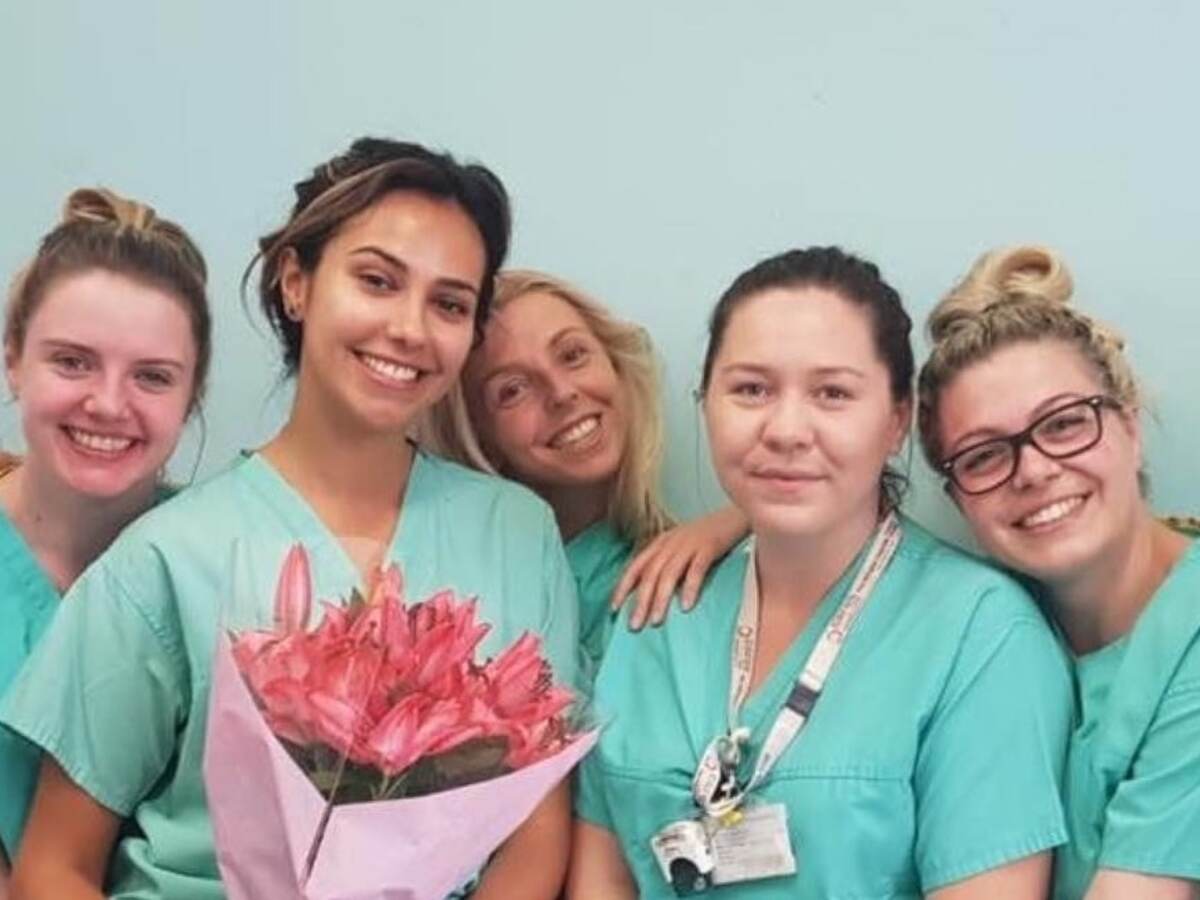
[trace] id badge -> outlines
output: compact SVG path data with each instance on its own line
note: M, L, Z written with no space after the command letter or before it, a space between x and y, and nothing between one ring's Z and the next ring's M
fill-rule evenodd
M712 886L714 865L708 830L700 820L681 820L667 825L650 839L651 848L665 880L672 888L676 896L688 896L705 892Z
M709 842L713 861L712 884L719 885L757 880L794 874L797 869L787 822L787 809L785 805L777 803L746 806L734 820L709 831Z

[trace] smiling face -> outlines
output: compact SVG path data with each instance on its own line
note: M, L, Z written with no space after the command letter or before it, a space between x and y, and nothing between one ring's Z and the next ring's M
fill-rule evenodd
M325 245L314 271L305 271L293 256L283 262L280 283L286 306L304 322L296 407L308 405L348 433L399 435L414 417L444 395L458 376L472 342L474 313L485 269L485 250L479 231L465 212L454 202L411 191L395 191L342 224Z
M522 481L538 488L598 486L614 481L624 453L628 434L628 405L624 388L607 352L578 311L557 294L534 290L510 301L493 315L482 344L471 357L467 373L467 392L474 419L486 443L503 462L505 470Z
M768 289L743 301L732 314L712 366L704 407L714 466L723 488L748 518L755 533L820 538L844 526L875 520L878 510L881 474L889 455L899 450L908 426L909 406L894 400L888 370L875 349L868 312L823 287Z
M1010 481L990 492L975 497L950 489L981 545L1004 564L1046 582L1070 580L1106 556L1136 524L1142 504L1138 476L1141 459L1140 433L1136 416L1126 410L1101 410L1102 440L1086 451L1065 459L1051 459L1030 445L1022 448L1016 473ZM942 392L939 403L939 433L946 456L985 439L1019 432L1045 413L1070 401L1106 393L1096 368L1066 342L1050 339L1009 345L958 374Z
M68 489L95 498L114 498L132 490L151 488L174 449L191 404L197 354L190 320L181 302L169 292L113 272L96 269L52 281L29 321L21 348L8 347L6 358L9 384L19 401L30 464Z

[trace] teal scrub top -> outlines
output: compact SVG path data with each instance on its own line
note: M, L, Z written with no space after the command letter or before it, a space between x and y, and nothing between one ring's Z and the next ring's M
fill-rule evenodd
M0 707L0 720L49 752L76 783L103 805L126 819L107 874L106 897L222 899L202 778L202 764L212 655L225 599L237 592L253 596L267 622L285 546L302 540L310 552L316 598L343 596L361 579L352 562L308 504L260 455L251 455L205 483L184 491L130 526L66 594L57 617ZM415 601L445 587L480 596L479 618L493 625L479 652L494 655L528 630L539 633L558 681L575 680L578 634L575 589L553 516L545 504L523 488L417 452L389 556L402 566L406 595ZM263 548L252 591L232 574L252 567L230 561L255 559L245 548Z
M0 510L0 603L2 607L2 625L0 629L0 697L5 693L51 621L60 601L58 592L19 532L4 512ZM22 835L37 778L41 752L39 748L7 729L0 728L0 844L9 860L14 858Z
M1071 737L1064 797L1070 825L1070 843L1056 855L1055 896L1072 900L1083 897L1098 868L1107 868L1200 881L1200 542L1193 542L1143 611L1131 632L1116 642L1077 659L1075 669L1079 707L1078 721Z
M633 555L633 542L620 535L608 521L602 521L594 524L570 540L566 546L567 559L576 581L580 606L580 636L584 662L594 674L611 636L616 616L610 609L611 594Z
M785 803L797 874L713 888L711 895L742 898L910 898L1061 844L1068 835L1058 794L1072 712L1069 665L1040 611L1015 581L904 520L902 542L845 644L810 720L748 802ZM689 784L708 741L724 731L731 670L730 648L742 592L748 553L736 550L717 566L692 613L671 615L662 627L635 634L617 628L598 674L595 705L612 720L579 775L578 816L615 833L643 898L673 897L651 853L650 838L665 825L697 814ZM809 653L848 589L857 561L819 604L811 620L743 708L739 722L752 730L741 776L745 784L764 740Z

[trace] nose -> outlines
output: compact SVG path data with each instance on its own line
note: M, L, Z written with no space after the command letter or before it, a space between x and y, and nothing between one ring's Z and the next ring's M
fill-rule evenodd
M781 397L768 411L764 422L762 434L764 442L773 449L786 451L812 444L813 439L813 424L811 412L804 403L798 400L785 397Z
M546 375L546 398L548 406L552 408L558 408L572 404L578 399L578 390L572 379L564 373L552 372Z
M98 419L115 420L123 418L128 410L128 400L124 383L119 373L104 374L95 384L84 400L84 410L88 415Z
M1027 442L1019 448L1014 475L1012 480L1014 487L1021 489L1028 488L1039 484L1048 479L1055 477L1061 472L1062 468L1058 461L1048 456L1031 443Z
M422 347L427 339L426 307L422 297L415 291L408 291L395 298L389 311L387 322L387 334L390 339L409 347Z

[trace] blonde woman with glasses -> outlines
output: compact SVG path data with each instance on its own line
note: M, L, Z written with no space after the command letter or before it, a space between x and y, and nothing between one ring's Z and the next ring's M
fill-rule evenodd
M1057 254L1039 247L1020 247L984 255L930 316L932 352L919 377L919 423L925 452L980 543L995 559L1032 580L1073 657L1078 712L1071 738L1064 788L1071 835L1055 861L1056 898L1194 898L1200 889L1200 547L1182 522L1159 522L1146 499L1139 391L1120 338L1110 329L1068 305L1073 290L1070 275Z

